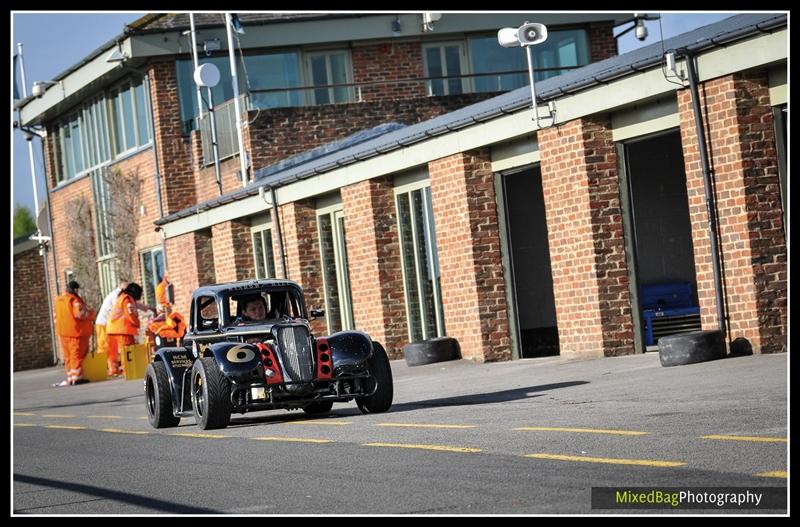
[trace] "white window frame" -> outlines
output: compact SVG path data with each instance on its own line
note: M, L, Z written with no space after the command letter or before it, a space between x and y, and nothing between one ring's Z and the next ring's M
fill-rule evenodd
M277 274L277 268L275 260L275 252L273 242L273 228L269 212L268 214L256 217L251 220L251 242L254 261L254 275L256 279L276 278ZM260 238L263 250L263 257L262 264L267 275L272 271L272 276L259 276L259 261L260 256L256 250L255 240L257 236ZM265 231L269 231L269 244L270 252L266 253L267 241L265 235ZM272 256L271 267L269 260L270 253Z
M340 203L320 208L316 210L317 224L317 230L320 252L320 263L324 266L324 255L322 251L322 236L320 216L331 215L331 229L333 238L334 264L337 281L339 302L339 310L341 325L341 330L349 330L354 329L354 322L349 275L349 263L346 248L346 233L341 232L339 225L339 220L344 219L343 205ZM331 303L328 294L328 286L325 272L322 272L326 311L326 322L330 332L331 324L330 316L331 312L330 307Z
M335 48L326 50L310 51L306 51L302 53L304 81L305 86L315 86L313 76L312 59L319 56L325 57L327 84L332 84L333 77L330 59L331 55L342 54L344 55L346 77L346 83L350 84L353 83L353 75L352 60L350 50L346 48ZM354 87L346 87L348 94L348 100L344 101L336 101L335 94L335 88L327 88L328 92L329 104L357 102ZM309 88L310 93L306 100L311 101L311 105L321 105L316 100L316 90L321 88Z
M468 49L466 44L466 40L453 40L449 41L441 41L423 44L422 50L424 73L427 78L429 75L429 66L427 54L427 49L438 48L444 76L449 76L453 74L447 70L447 66L444 48L456 46L459 51L460 79L462 90L461 94L470 93L472 88L469 78L463 78L463 75L468 75L470 66L467 55ZM441 79L444 88L444 92L441 96L451 95L449 85L450 80ZM426 81L426 88L429 96L434 96L432 88L432 81Z

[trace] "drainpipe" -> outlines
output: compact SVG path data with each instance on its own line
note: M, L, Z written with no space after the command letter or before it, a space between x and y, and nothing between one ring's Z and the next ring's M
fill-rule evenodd
M708 220L708 230L711 248L711 256L715 289L718 325L721 333L729 340L726 325L726 318L720 267L721 254L718 244L716 210L712 188L712 175L709 165L709 160L699 99L699 93L695 68L694 57L688 49L682 48L676 52L685 57L692 98L692 103L704 182L704 187Z
M281 261L281 266L284 280L288 278L282 235L280 218L278 213L276 193L274 187L270 185L264 185L259 188L259 195L265 203L269 203L266 198L265 190L268 186L271 196L271 203L273 214L275 218L275 224Z

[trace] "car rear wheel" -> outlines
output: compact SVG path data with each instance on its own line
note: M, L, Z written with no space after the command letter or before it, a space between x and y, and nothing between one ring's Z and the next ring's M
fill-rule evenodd
M373 341L373 354L367 361L370 377L366 384L367 391L371 392L377 382L377 388L372 395L356 399L357 406L363 414L386 412L391 407L393 396L393 382L390 364L386 352L380 343Z
M303 408L303 410L306 414L311 415L327 414L331 410L333 405L333 401L319 401L321 402L312 403Z
M147 366L145 378L145 390L148 419L151 425L155 428L165 428L174 427L179 424L180 418L173 415L172 400L166 367L163 362L154 362Z
M191 397L196 422L199 427L204 430L224 428L228 426L232 410L231 397L231 383L221 372L214 358L198 358L194 363L191 375Z

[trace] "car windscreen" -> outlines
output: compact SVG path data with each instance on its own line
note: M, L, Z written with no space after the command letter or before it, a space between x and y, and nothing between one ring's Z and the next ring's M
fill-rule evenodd
M293 289L287 288L271 288L267 290L258 290L243 292L237 292L227 295L224 302L227 308L226 326L254 325L279 322L286 319L304 318L301 299L299 293Z

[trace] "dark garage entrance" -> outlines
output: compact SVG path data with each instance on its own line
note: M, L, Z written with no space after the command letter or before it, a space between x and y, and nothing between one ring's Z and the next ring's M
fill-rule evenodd
M501 176L508 248L507 255L510 278L507 282L512 293L514 320L520 358L559 355L558 337L546 221L540 167L531 167Z
M621 146L624 162L623 207L626 211L626 249L629 253L629 263L632 276L631 284L636 284L635 303L641 316L637 330L637 352L655 345L659 336L700 329L694 257L682 147L679 131L675 130L626 142ZM636 260L630 260L631 253Z

